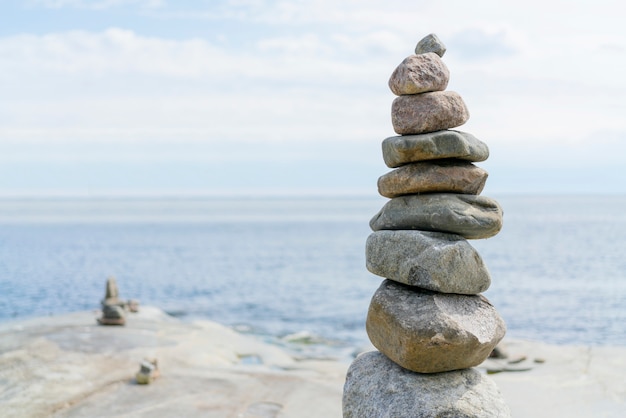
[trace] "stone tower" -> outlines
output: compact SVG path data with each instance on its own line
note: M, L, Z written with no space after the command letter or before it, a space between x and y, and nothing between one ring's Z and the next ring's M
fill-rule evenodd
M472 163L487 160L489 153L487 145L468 133L452 130L468 121L469 112L460 95L446 90L450 72L442 60L446 47L431 33L417 44L414 55L407 57L392 73L388 86L397 97L392 103L392 125L398 135L385 139L382 144L384 163L393 170L378 179L379 194L391 198L369 223L373 232L366 242L366 263L369 271L385 278L372 298L367 316L366 329L371 342L379 351L365 353L356 358L348 370L343 397L343 418L413 417L509 417L510 413L495 384L485 375L473 368L485 360L505 334L505 323L490 302L482 294L491 284L490 273L477 252L467 240L488 238L498 233L502 226L502 209L495 200L480 195L487 178L487 172Z

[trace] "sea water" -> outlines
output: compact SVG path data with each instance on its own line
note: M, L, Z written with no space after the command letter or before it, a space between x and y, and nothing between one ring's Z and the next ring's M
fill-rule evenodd
M0 199L0 321L98 308L108 276L116 277L121 296L159 307L184 319L209 319L264 338L272 342L298 346L306 356L341 356L368 343L364 323L370 299L382 279L366 271L364 252L370 219L386 201L378 197L212 197L208 198L131 199ZM564 344L626 345L626 196L494 196L504 208L504 228L496 237L470 241L483 258L492 275L492 287L485 293L507 322L508 336Z

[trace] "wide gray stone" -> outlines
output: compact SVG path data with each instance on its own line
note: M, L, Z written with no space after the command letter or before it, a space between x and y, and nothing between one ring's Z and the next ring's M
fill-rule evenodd
M499 204L493 199L482 196L446 193L432 193L434 194L412 195L401 196L389 200L377 214L370 221L371 230L417 230L447 232L457 234L469 239L487 238L496 235L502 227L503 212Z
M487 376L474 369L469 369L433 374L421 374L412 372L397 365L379 352L371 351L360 355L353 361L348 370L343 395L343 418L439 418L443 417L454 418L507 418L511 416L510 411L495 383Z
M449 71L445 64L437 54L431 52L419 55L412 55L404 59L393 72L389 80L388 84L392 92L397 95L416 94L427 92L442 91L447 87L449 79Z
M380 351L400 366L419 373L436 373L473 367L483 362L503 337L506 330L505 323L490 302L483 295L466 295L438 293L405 285L386 279L373 295L369 308L366 323L366 329L371 342Z
M394 168L405 164L419 161L452 158L476 162L483 161L489 157L489 150L486 144L468 133L452 130L443 130L419 135L394 136L387 138L382 142L383 159L388 167Z
M422 39L418 42L415 48L415 54L422 54L430 52L435 52L438 56L442 57L446 51L446 47L436 35L431 33Z
M457 127L465 123L469 118L469 112L464 102L458 93L451 91L436 91L425 93L399 96L392 102L392 124L395 132L401 135L409 135L427 133Z
M460 160L436 160L427 162L420 162L404 165L378 178L378 191L383 196L391 198L403 195L436 192L471 194L477 195L482 191L488 176L487 172L469 162Z
M489 272L478 252L462 236L446 233L413 231L393 231L385 230L372 233L368 238L366 244L366 267L372 273L397 282L443 293L476 294L486 291L490 287L491 280Z

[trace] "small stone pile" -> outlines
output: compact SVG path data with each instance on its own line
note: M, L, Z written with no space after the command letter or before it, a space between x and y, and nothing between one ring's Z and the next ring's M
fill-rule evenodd
M105 296L101 303L102 316L96 320L101 325L125 325L126 321L126 315L127 311L133 312L137 312L139 303L135 300L129 300L127 301L120 299L117 284L115 277L109 277L106 282L105 292Z
M509 417L510 413L494 383L483 374L472 368L485 360L505 334L505 323L488 300L480 294L490 286L490 275L480 256L467 240L492 237L501 230L503 211L495 200L480 195L487 178L487 172L471 163L487 160L489 154L488 147L472 135L450 129L464 124L470 115L460 95L447 90L449 71L442 59L446 47L432 33L418 43L414 55L408 56L395 70L388 81L392 92L398 96L392 104L392 120L394 131L400 135L385 139L382 144L384 163L393 170L379 178L378 193L390 199L369 223L373 231L366 242L366 264L370 272L386 278L373 296L367 316L366 329L371 342L380 351L361 354L350 366L345 384L343 405L344 417Z

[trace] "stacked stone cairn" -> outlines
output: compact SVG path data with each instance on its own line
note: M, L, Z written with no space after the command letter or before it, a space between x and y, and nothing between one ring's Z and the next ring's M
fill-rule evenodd
M106 282L105 291L105 296L101 303L102 316L96 320L101 325L125 325L126 321L126 315L127 311L133 312L137 312L139 303L135 300L131 300L125 301L120 298L116 280L115 277L109 277Z
M490 275L480 256L467 240L492 237L501 230L503 211L495 200L480 195L487 178L487 172L472 163L488 159L488 146L470 134L452 130L468 121L469 113L459 94L446 90L450 74L442 59L446 47L432 33L418 43L414 55L409 56L395 69L389 81L390 88L397 97L392 103L392 120L394 131L399 135L385 139L382 144L384 163L393 170L378 179L379 194L390 199L369 223L373 231L366 242L366 263L369 271L385 278L371 300L366 322L366 330L373 345L379 350L362 354L355 359L348 370L343 397L343 414L345 418L394 417L510 417L510 412L495 384L483 373L474 368L485 360L505 334L505 323L490 302L482 294L490 285Z

